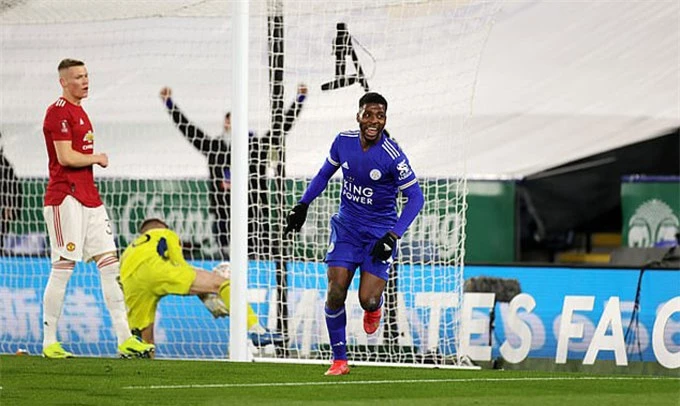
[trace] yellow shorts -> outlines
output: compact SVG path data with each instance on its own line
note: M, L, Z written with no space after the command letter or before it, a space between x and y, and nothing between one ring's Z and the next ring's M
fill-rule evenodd
M137 269L122 277L121 282L124 293L128 316L128 320L130 329L144 329L154 323L156 310L159 300L163 297L170 294L179 295L187 295L196 277L196 272L192 266L176 266L158 257L144 261Z

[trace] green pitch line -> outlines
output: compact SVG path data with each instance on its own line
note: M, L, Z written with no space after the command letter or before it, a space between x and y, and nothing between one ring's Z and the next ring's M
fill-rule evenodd
M164 405L223 404L273 405L290 404L319 405L351 404L427 405L514 405L518 406L549 405L667 405L678 406L680 402L680 379L673 377L590 375L571 373L483 370L477 371L354 366L349 376L325 377L326 365L311 365L151 360L130 360L83 358L52 360L31 356L0 356L0 405L121 405L160 404Z

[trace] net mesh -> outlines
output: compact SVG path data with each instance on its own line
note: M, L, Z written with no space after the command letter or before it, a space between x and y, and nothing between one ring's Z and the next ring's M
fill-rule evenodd
M499 1L380 0L371 2L253 1L250 6L249 49L250 181L248 298L265 326L284 332L288 340L285 346L253 349L257 356L269 359L328 359L330 355L323 313L326 282L324 259L329 234L328 221L339 205L340 180L336 178L313 204L302 232L290 240L281 237L283 215L296 201L325 158L337 132L356 128L357 101L366 90L381 92L389 102L388 131L408 155L426 196L426 206L402 239L399 257L388 286L382 326L374 336L365 335L354 282L347 301L349 356L356 360L409 363L453 363L458 352L459 313L462 297L466 196L466 124L470 115L479 60ZM90 76L90 96L83 104L95 127L95 150L109 153L111 166L94 171L121 250L128 245L143 217L163 217L183 239L185 253L194 265L209 269L228 257L230 235L218 222L228 220L223 188L229 141L222 118L238 102L230 99L232 44L229 4L216 0L124 1L97 3L69 0L69 8L52 1L18 0L0 4L3 96L0 100L2 145L23 190L6 205L20 209L3 232L3 318L1 352L23 347L39 353L41 297L50 269L41 203L47 174L41 123L47 106L60 94L55 65L66 56L86 61ZM172 358L222 358L228 351L228 319L213 320L197 299L169 296L160 302L157 328L158 356ZM97 272L92 264L79 264L70 282L59 337L78 355L112 355L115 351L115 341L100 292ZM206 138L194 139L172 120L179 110ZM160 89L171 86L174 111L159 98Z

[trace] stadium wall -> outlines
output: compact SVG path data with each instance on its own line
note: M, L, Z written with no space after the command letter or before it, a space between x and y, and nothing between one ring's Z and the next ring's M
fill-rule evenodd
M501 360L505 367L517 368L542 362L544 366L578 369L605 366L621 374L630 371L680 375L680 270L651 269L644 272L635 269L496 266L466 266L466 279L481 276L517 280L522 291L508 303L494 303L493 293L466 293L462 314L468 353L477 363ZM41 349L41 297L49 272L49 259L41 257L0 257L0 353L13 353L21 348L38 355ZM420 353L435 352L449 355L454 349L440 347L439 335L454 334L445 329L447 318L453 317L451 294L443 281L431 291L422 291L423 278L436 278L439 268L430 269L402 264L399 268L398 326L400 333L399 345L416 347ZM169 296L161 301L157 329L158 357L222 359L227 356L229 336L229 319L213 320L198 300ZM95 266L91 264L78 264L68 289L59 334L76 354L84 356L114 356L115 342L109 317L104 307ZM311 341L314 336L326 340L323 306L325 271L324 263L290 263L290 346L304 354L328 343ZM249 299L265 324L274 327L275 275L273 263L251 261L250 267L272 270L268 272L249 272ZM382 345L381 332L369 338L361 330L361 311L355 294L349 293L348 342L355 345ZM489 318L491 308L495 308L496 320L492 339L489 345ZM419 326L439 324L428 336L421 335ZM215 265L215 261L193 261L194 265L210 269ZM356 292L356 282L349 291ZM639 368L644 364L653 368Z

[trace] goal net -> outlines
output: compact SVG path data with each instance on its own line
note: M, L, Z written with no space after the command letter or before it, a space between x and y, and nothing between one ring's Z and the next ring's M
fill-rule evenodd
M330 2L273 0L249 2L249 105L250 149L249 236L249 260L247 297L265 327L285 333L285 345L251 349L258 359L328 361L331 355L324 319L326 271L323 261L328 243L328 219L337 210L342 182L336 177L313 204L302 232L289 239L282 236L283 219L325 159L333 139L339 131L356 129L357 101L365 91L378 91L389 100L387 129L408 155L426 196L426 206L400 242L400 252L386 291L382 327L372 336L364 334L355 278L347 300L349 358L354 361L442 365L459 363L466 344L460 343L466 207L466 121L470 117L478 65L499 1L393 0ZM110 167L94 171L121 250L130 243L142 218L162 216L183 239L185 256L195 265L209 270L228 257L231 236L226 226L225 190L228 185L229 134L224 131L224 115L239 102L231 98L232 25L230 4L215 0L125 1L112 2L13 0L0 4L2 97L0 101L0 144L16 178L3 179L3 204L14 211L2 229L0 352L41 352L41 302L50 267L41 203L48 172L41 125L46 107L61 94L55 66L65 57L84 60L90 74L90 97L82 104L92 120L96 135L95 150L109 153ZM215 320L194 298L166 297L159 306L156 331L159 358L225 358L229 347L229 318ZM79 263L69 284L58 336L68 349L79 355L109 356L115 354L115 339L101 295L96 267ZM205 140L172 121L178 110L205 135ZM171 87L171 102L160 100L160 89Z

